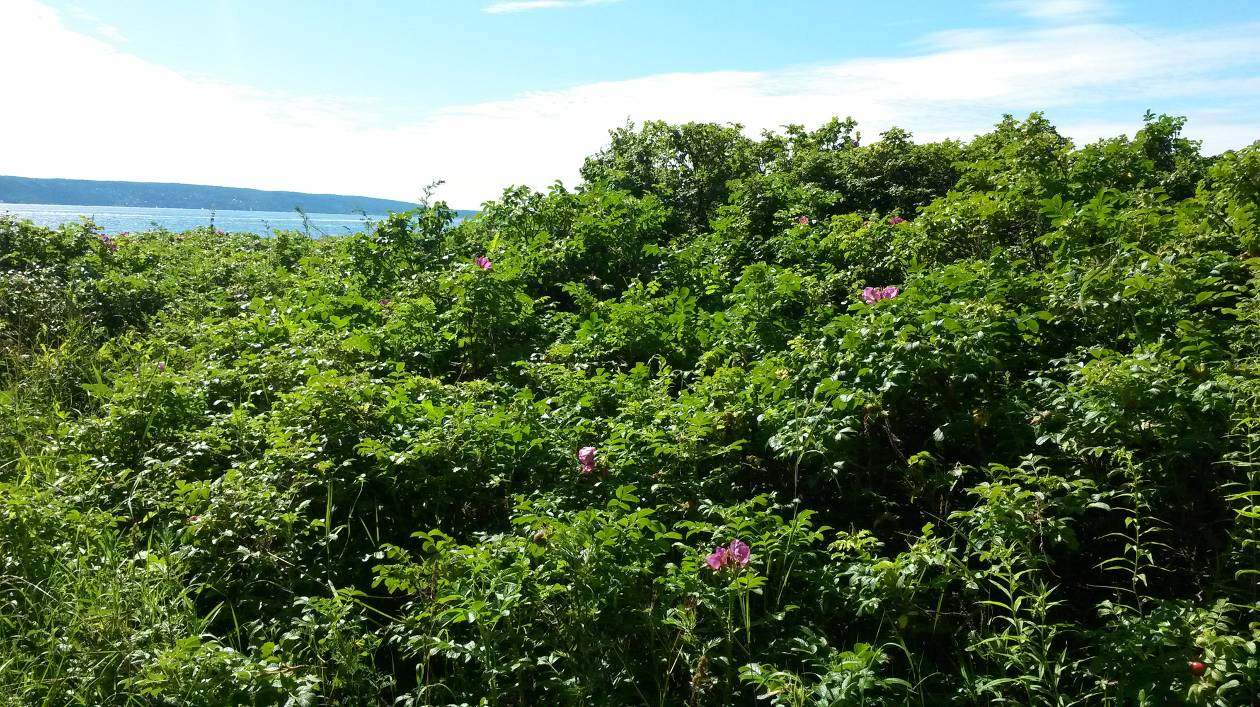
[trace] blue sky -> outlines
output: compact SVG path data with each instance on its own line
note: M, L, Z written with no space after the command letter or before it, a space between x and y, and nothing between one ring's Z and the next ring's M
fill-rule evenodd
M68 0L4 0L0 5L0 66L16 69L2 79L27 110L0 113L0 136L26 138L0 153L0 174L177 181L412 198L433 179L447 180L439 195L462 208L473 207L516 182L542 189L558 178L572 185L582 156L599 149L609 129L629 119L738 121L753 132L791 122L815 125L831 115L853 115L870 137L896 123L925 139L972 136L1010 112L1043 111L1078 142L1133 131L1146 108L1190 117L1188 132L1214 151L1243 146L1260 137L1260 2L1229 0L1177 3L1161 0L1001 0L974 2L756 2L749 0L426 0L420 2Z

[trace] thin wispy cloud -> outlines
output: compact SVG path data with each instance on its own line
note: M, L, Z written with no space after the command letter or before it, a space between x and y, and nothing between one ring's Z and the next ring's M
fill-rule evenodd
M1015 12L1035 20L1060 23L1092 21L1102 19L1113 14L1114 10L1107 0L1003 0L995 4L998 9Z
M671 73L521 94L501 100L449 106L405 122L388 123L368 104L271 93L244 86L204 81L143 60L97 38L68 29L56 12L32 0L0 1L0 64L27 67L6 77L6 91L30 109L0 111L0 135L23 136L0 151L0 175L186 182L410 199L435 178L447 181L437 195L459 208L473 208L516 183L543 190L559 179L572 186L582 159L608 143L608 130L631 120L739 122L752 135L790 123L816 126L833 116L854 116L868 140L893 125L910 129L918 140L970 137L986 130L1004 114L1045 110L1065 134L1082 142L1134 131L1145 108L1189 116L1188 137L1203 139L1207 152L1242 147L1260 136L1260 44L1252 41L1260 25L1161 31L1100 24L975 34L957 33L910 56L862 58L780 70Z
M75 5L67 9L70 15L88 27L91 32L108 41L117 44L125 43L129 41L116 26L110 24L79 6Z
M623 0L508 0L500 2L496 2L483 8L483 12L491 14L515 13L536 10L574 8L615 3Z

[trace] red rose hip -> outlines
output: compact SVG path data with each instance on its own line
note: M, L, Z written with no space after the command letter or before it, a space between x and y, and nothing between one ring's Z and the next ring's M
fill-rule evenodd
M1196 677L1202 676L1206 672L1207 666L1206 664L1200 661L1188 661L1188 670Z

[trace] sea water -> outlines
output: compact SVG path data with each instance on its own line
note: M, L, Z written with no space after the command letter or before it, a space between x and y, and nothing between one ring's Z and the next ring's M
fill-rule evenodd
M267 236L274 230L296 230L304 233L308 227L311 236L342 235L366 230L368 220L380 220L384 215L338 214L307 213L305 224L302 215L295 211L281 212L141 207L0 203L0 215L8 214L23 220L29 220L40 226L51 227L88 218L106 233L137 232L161 227L174 232L213 225L217 229L228 232L249 232Z

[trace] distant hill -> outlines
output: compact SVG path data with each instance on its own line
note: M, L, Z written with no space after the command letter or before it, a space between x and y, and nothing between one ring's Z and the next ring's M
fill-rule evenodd
M311 213L350 214L361 210L369 214L382 214L388 211L402 211L414 208L414 203L359 196L273 191L229 187L167 183L28 178L12 176L0 176L0 203L63 204L74 205L209 209L285 212L298 208Z

